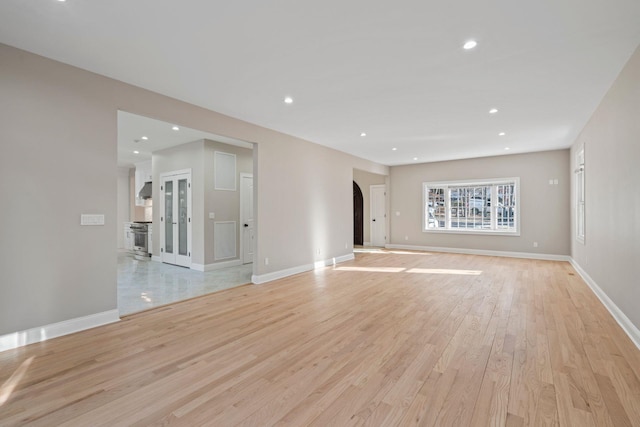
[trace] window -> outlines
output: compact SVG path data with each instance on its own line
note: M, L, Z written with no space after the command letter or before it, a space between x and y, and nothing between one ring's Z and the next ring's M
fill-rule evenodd
M584 244L585 238L585 167L584 146L577 152L576 157L577 169L575 170L576 180L576 240L579 242Z
M476 180L468 182L435 182L423 183L424 205L423 219L424 217L423 232L442 232L519 235L519 178L505 178L489 180Z

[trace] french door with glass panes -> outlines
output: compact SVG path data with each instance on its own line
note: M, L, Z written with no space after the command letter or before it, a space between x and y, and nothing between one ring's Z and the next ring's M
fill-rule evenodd
M191 198L191 170L181 170L160 175L161 184L160 189L161 210L160 219L160 241L162 262L187 267L191 267Z

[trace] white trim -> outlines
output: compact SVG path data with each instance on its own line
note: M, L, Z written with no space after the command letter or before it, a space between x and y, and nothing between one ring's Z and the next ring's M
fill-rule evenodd
M422 233L442 233L465 234L490 235L515 236L520 236L521 229L520 210L521 203L520 192L520 177L512 177L508 178L482 179L458 181L448 181L422 182ZM514 229L503 230L497 228L497 204L492 204L490 208L491 228L487 229L455 228L451 228L451 187L478 186L490 186L493 188L492 193L497 194L496 186L514 184L516 203L514 218L515 225ZM428 188L443 188L445 191L444 203L445 213L445 225L441 228L429 228L427 223L428 209Z
M160 256L152 255L151 260L155 262L162 262L162 260Z
M371 243L372 242L363 242L363 246L372 246Z
M516 258L535 259L557 261L570 261L571 257L567 255L546 254L534 253L517 252L503 251L483 250L460 248L434 247L425 246L389 244L389 245L384 246L389 249L398 249L424 251L453 253L479 255L490 256L495 256Z
M214 189L224 191L237 191L237 159L236 155L232 153L228 153L220 151L214 151ZM225 187L218 183L221 177L218 172L222 169L222 165L221 160L224 158L233 158L233 169L232 173L233 179L233 188L229 187Z
M253 181L253 173L246 173L242 172L244 173L240 173L239 183L240 187L240 219L239 224L243 224L239 228L239 250L240 248L239 256L243 264L247 263L252 263L255 253L255 246L253 249L252 258L250 262L245 259L244 246L245 230L244 223L244 211L246 208L244 205L244 198L245 192L243 184L243 178L249 178ZM255 215L253 211L251 216L253 219L255 225ZM253 184L255 186L255 180ZM253 193L252 198L253 200Z
M203 272L217 270L225 268L237 266L242 265L242 261L239 259L235 259L237 260L233 260L215 263L205 265L201 264L191 263L191 269Z
M586 203L586 190L585 159L584 155L585 149L585 144L583 143L578 150L575 157L577 167L574 172L574 192L575 198L574 202L575 216L575 238L578 243L585 245L586 225ZM582 235L579 234L580 221L582 224ZM580 200L582 200L582 217L580 214L581 210L580 209L581 205Z
M297 274L322 268L355 259L353 252L348 254L324 260L317 261L312 264L308 264L259 275L252 275L252 283L257 284L262 284Z
M192 263L192 248L193 200L191 184L192 182L192 168L173 171L159 173L160 185L160 217L161 219L159 228L160 250L159 258L162 263L168 257L164 251L166 240L166 230L165 226L166 216L166 212L165 187L168 180L174 181L187 178L187 215L188 219L187 228L187 249L188 255L181 255L174 253L174 258L170 264L190 268ZM176 182L174 191L176 195L174 202L174 208L178 210L177 195L177 182ZM178 248L174 248L175 253Z
M119 313L117 309L107 311L86 316L71 319L22 331L7 334L0 337L0 352L16 348L81 331L92 328L116 322L120 320Z
M601 302L624 331L629 337L639 350L640 348L640 331L623 312L608 296L586 272L582 268L572 257L570 263Z
M236 221L214 221L214 261L222 260L226 260L233 259L238 257L237 247L237 243L238 229ZM219 249L218 245L222 242L218 240L222 234L223 229L219 228L223 225L228 225L233 223L233 255L227 256L219 256Z

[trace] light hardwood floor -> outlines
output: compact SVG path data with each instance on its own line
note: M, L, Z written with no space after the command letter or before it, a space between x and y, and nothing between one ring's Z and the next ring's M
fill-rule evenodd
M115 425L310 426L396 425L483 426L558 425L563 426L640 426L640 353L568 263L466 255L391 252L358 254L355 261L265 284L244 286L127 317L121 322L0 354L0 385L0 425L83 426Z

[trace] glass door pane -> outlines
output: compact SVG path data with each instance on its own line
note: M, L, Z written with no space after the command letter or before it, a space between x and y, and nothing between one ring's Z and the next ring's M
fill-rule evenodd
M164 182L165 188L165 213L164 211L165 219L165 253L173 254L173 237L174 239L173 228L174 217L173 214L173 181L168 180Z
M178 179L178 213L179 217L178 228L178 251L179 255L187 256L188 253L187 248L188 213L187 209L188 205L187 179Z

